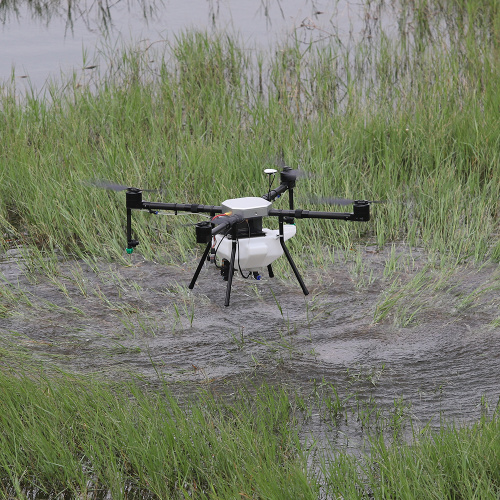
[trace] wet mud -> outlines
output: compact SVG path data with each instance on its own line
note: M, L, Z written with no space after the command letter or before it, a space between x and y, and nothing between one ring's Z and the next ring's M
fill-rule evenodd
M3 313L0 319L1 364L5 368L15 363L41 363L71 372L90 374L118 380L139 375L146 381L166 380L181 393L201 386L217 391L229 391L237 384L281 383L293 391L310 393L319 386L332 383L343 397L355 391L391 408L399 398L418 423L439 422L443 418L464 423L478 418L486 407L496 406L500 392L500 268L495 264L480 266L463 265L447 271L430 266L428 257L405 249L379 251L367 247L337 260L326 269L301 270L310 292L306 297L284 261L275 270L276 277L256 281L235 275L229 308L223 305L227 285L213 266L203 270L193 291L187 289L197 263L196 259L182 266L169 266L146 261L135 253L129 265L60 260L51 277L29 269L17 250L11 250L0 260L0 271L4 289Z

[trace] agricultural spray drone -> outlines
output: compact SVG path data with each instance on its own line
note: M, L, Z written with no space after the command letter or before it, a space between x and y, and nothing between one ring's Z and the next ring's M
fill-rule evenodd
M266 267L270 278L274 277L272 263L284 253L305 295L309 292L290 254L285 242L296 234L295 219L332 219L350 221L369 221L371 200L322 199L318 201L339 205L353 205L353 211L349 213L342 213L323 211L311 211L294 208L294 190L297 178L301 172L286 166L280 172L280 185L275 189L271 189L277 169L265 169L264 173L268 175L269 185L268 193L261 197L247 197L225 200L221 206L210 205L152 202L143 200L143 190L100 181L94 182L94 185L117 191L126 190L126 201L127 221L126 225L127 241L127 253L131 254L139 242L132 238L132 210L144 210L155 215L162 211L201 213L210 214L210 220L195 224L196 242L205 245L205 249L188 289L193 289L205 262L210 261L214 263L227 283L225 301L225 306L229 305L233 275L237 270L243 278L253 277L259 281L261 270ZM288 191L289 200L289 210L271 209L272 202ZM278 217L279 229L271 230L263 227L263 217ZM221 265L217 265L216 258L221 258Z

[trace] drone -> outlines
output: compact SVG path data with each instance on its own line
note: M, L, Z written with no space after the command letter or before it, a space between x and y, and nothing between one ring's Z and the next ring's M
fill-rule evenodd
M126 229L127 243L126 252L131 255L139 242L132 237L132 211L137 210L147 211L152 214L157 214L161 211L182 212L189 212L195 214L209 214L210 220L195 223L196 242L206 246L188 288L192 290L205 263L212 261L219 270L223 280L227 282L224 306L229 306L233 276L237 270L242 277L260 280L262 269L266 268L270 278L274 277L272 263L281 256L285 255L304 294L308 296L309 292L294 262L285 242L296 234L295 219L325 219L351 221L370 221L370 204L377 201L322 198L318 201L339 205L353 205L353 212L310 211L294 207L294 191L296 180L303 172L284 165L279 175L281 183L273 190L273 182L278 170L270 168L264 169L269 181L268 193L260 197L245 197L225 200L220 206L210 205L169 203L145 201L142 194L147 190L110 183L106 181L93 181L94 185L117 191L126 191ZM288 191L289 209L272 209L272 202L281 196ZM278 229L273 230L263 227L264 217L278 217ZM221 265L217 265L216 256L221 260Z

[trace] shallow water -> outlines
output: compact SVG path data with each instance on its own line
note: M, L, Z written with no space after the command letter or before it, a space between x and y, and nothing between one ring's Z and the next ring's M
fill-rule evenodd
M396 24L392 13L381 14L380 8L349 0L331 1L293 0L285 2L277 0L246 1L235 4L226 0L198 0L191 2L178 2L166 0L144 0L137 2L126 0L94 2L88 1L68 4L62 1L46 2L23 2L14 0L0 6L0 83L13 79L20 91L32 90L36 93L41 93L49 81L59 82L61 74L68 75L75 73L77 81L86 81L103 61L99 54L111 47L135 44L143 48L158 41L173 41L182 31L194 29L228 33L239 37L247 49L267 49L277 42L284 42L296 39L305 43L327 39L336 44L349 42L361 36L371 36L373 31L382 25L386 28Z
M402 286L421 275L428 257L400 248L402 266L391 278L383 275L389 252L365 248L360 250L364 269L360 273L352 256L341 257L326 270L302 270L311 294L305 298L286 265L276 271L276 278L259 281L234 278L230 307L224 307L225 283L213 267L203 270L193 291L186 289L197 263L194 259L183 266L169 266L148 262L135 253L130 266L62 260L51 280L29 269L14 249L0 262L0 269L7 288L17 297L0 322L1 345L13 355L0 357L0 364L11 366L20 362L53 364L71 372L90 373L116 379L138 374L151 382L158 381L159 373L180 394L199 386L229 393L237 383L280 383L299 393L308 395L332 382L342 398L373 399L385 411L393 411L398 400L417 425L439 426L442 418L461 423L475 420L488 408L494 408L500 396L500 269L492 264L477 268L464 266L443 277L443 272L430 268L424 272L426 285L416 294L404 293L389 315L375 324L374 315L394 281ZM363 438L359 427L349 424L333 429L341 445L357 449ZM324 420L319 414L311 416L307 428L318 435L325 431ZM330 424L326 430L332 440Z

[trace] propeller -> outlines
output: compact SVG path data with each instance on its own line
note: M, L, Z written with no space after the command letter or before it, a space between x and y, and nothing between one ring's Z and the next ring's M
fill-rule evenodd
M275 166L281 169L280 176L282 180L290 181L294 181L298 178L311 178L312 174L302 170L297 169L293 169L284 162L283 158L278 158L275 162Z
M312 203L323 204L344 206L353 204L356 200L341 198L316 197L315 197L314 196L311 200ZM384 200L365 200L370 204L378 203L382 204L387 202Z
M136 188L111 182L107 180L101 179L95 179L87 182L91 186L114 191L118 192L128 190L136 190L139 188ZM158 192L162 190L156 189L150 189L148 190L144 189L140 189L140 191L145 192Z

